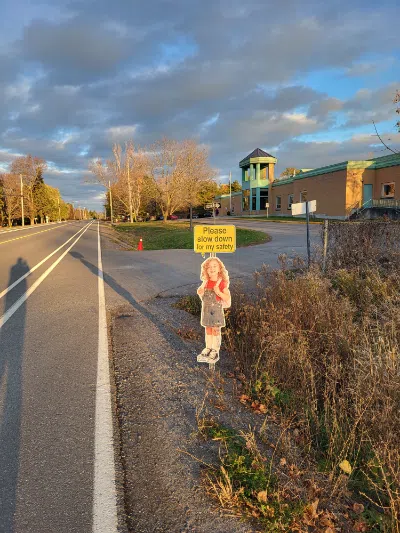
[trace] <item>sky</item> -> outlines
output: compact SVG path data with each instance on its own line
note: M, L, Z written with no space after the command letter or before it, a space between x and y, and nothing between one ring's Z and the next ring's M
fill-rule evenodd
M400 86L400 11L395 0L378 3L367 0L295 2L291 0L277 2L258 0L69 0L2 0L0 11L0 171L6 171L15 157L30 153L48 161L45 182L60 189L63 199L94 210L102 210L105 189L87 180L89 162L95 158L110 158L113 143L133 140L136 145L147 146L164 135L178 140L192 138L209 148L211 165L217 170L219 182L226 182L231 171L233 179L242 179L238 162L258 146L277 158L277 175L287 167L314 168L343 161L389 155L375 134L373 120L384 141L394 149L400 149L400 136L395 127L398 117L393 99Z

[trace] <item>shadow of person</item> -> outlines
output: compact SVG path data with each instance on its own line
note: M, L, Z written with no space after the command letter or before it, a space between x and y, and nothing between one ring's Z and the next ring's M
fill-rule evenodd
M26 316L26 304L23 303L9 321L0 326L0 533L14 533L14 517L16 505L16 500L20 447L22 396L22 365L24 341L24 335ZM14 282L29 271L29 265L20 257L10 270L8 286ZM14 289L7 293L5 304L5 313L15 301ZM25 278L18 285L18 294L22 294L26 291L27 283Z
M143 305L133 297L131 293L123 287L112 277L103 271L103 278L105 283L118 294L124 298L132 307L134 309L140 313L154 324L163 336L168 342L171 337L171 330L167 327ZM99 274L98 267L87 261L81 253L72 251L71 250L70 255L79 260L97 277ZM174 340L175 347L186 348L185 343L178 338Z

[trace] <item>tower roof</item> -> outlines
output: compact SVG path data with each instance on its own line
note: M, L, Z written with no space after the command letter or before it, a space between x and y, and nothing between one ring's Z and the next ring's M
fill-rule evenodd
M276 158L263 150L259 148L256 148L256 149L243 159L240 161L239 166L243 163L255 158L272 158L276 163Z

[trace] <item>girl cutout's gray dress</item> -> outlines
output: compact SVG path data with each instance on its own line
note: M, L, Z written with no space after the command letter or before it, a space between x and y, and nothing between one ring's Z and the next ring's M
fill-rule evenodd
M205 288L202 301L201 325L204 327L225 327L225 321L224 310L222 304L222 302L217 300L217 297L213 289Z

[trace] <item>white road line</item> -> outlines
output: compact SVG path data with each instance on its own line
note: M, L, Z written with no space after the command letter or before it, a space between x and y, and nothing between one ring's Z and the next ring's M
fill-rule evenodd
M60 262L65 256L73 247L80 239L90 226L90 223L84 230L66 251L44 272L32 285L12 306L8 309L0 319L0 330L4 325L18 309L29 297Z
M7 229L0 230L0 235L5 234L6 234L17 231L22 231L26 230L35 229L38 227L57 224L63 225L70 224L73 222L67 221L64 222L51 222L44 224L38 224L21 227L16 228L11 230Z
M59 227L64 227L62 226L58 226L54 227L36 232L37 233L32 233L24 235L20 237L15 237L11 239L4 241L0 241L0 245L1 245L18 240L24 239L32 236L41 234L42 233L52 231L56 229L59 229Z
M109 366L108 342L103 271L101 251L100 232L98 222L98 280L99 314L98 357L96 393L95 424L94 486L93 511L93 533L117 533L117 515L115 472L112 413Z
M32 273L38 268L45 262L60 250L77 235L85 229L88 225L82 228L58 248L29 270L29 271L22 276L0 293L0 299L3 297L18 284Z
M93 506L93 533L117 533L118 522L117 517L117 493L115 483L115 473L113 428L111 406L110 371L109 367L106 304L104 288L103 263L101 257L100 226L97 222L98 246L98 279L99 301L99 340L97 370L96 399L95 434L94 449L94 483Z

